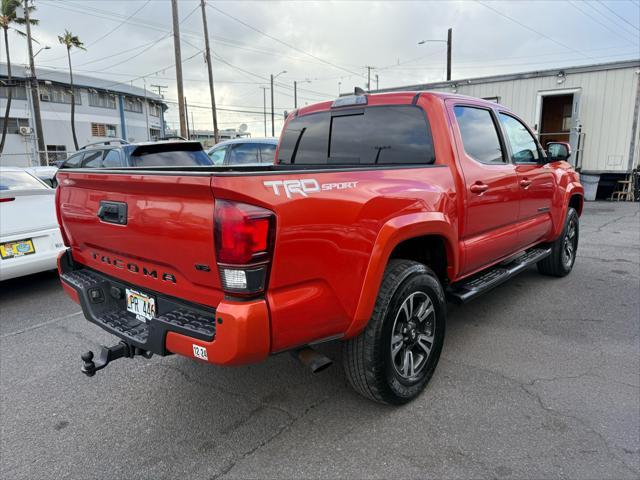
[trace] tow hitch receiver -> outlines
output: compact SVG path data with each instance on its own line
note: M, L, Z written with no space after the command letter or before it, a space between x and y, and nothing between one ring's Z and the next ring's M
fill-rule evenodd
M107 366L110 362L122 358L132 358L136 355L141 355L147 359L152 357L153 353L130 345L122 341L111 347L102 347L99 356L94 363L94 353L91 351L84 352L81 356L83 363L81 370L84 374L90 377L94 376L96 371L100 370Z

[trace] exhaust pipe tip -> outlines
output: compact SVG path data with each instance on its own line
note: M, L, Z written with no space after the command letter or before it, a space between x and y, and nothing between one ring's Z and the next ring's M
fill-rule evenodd
M311 370L312 373L318 373L326 369L332 365L332 360L324 355L309 347L305 347L303 348L292 351L292 355Z

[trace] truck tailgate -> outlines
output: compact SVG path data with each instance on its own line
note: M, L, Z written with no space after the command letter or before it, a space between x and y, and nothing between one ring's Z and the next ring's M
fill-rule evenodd
M137 173L89 173L60 170L57 175L59 183L57 206L62 229L70 244L74 260L110 276L143 288L204 305L216 306L223 297L215 261L214 242L214 201L211 185L211 177L207 175L148 175Z

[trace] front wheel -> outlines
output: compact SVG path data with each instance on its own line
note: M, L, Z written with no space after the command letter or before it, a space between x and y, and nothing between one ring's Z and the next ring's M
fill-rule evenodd
M372 316L365 330L358 336L344 343L344 364L346 375L353 388L363 396L382 403L393 404L403 404L417 397L423 390L433 374L439 359L444 339L446 312L444 292L435 274L425 266L417 262L406 260L392 260L387 267Z
M551 245L552 252L549 256L537 263L538 271L543 274L559 277L564 277L570 273L575 262L578 245L579 233L579 218L577 212L574 208L570 207L568 209L562 234Z

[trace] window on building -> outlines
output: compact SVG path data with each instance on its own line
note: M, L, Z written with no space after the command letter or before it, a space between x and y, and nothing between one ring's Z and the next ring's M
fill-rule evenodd
M540 155L535 139L529 132L527 128L518 120L508 115L501 113L499 116L512 150L512 158L515 163L524 162L535 162L539 159Z
M22 118L13 118L9 117L8 120L8 125L7 134L20 134L20 127L29 127L29 123L28 119ZM0 116L0 132L2 132L4 128L4 118Z
M423 111L413 106L381 106L321 113L306 115L292 120L283 134L279 157L281 163L350 165L393 164L430 164L435 161L435 157L431 132Z
M156 128L150 128L149 131L150 138L154 141L157 141L160 137L161 133L160 129Z
M149 106L149 114L152 116L156 117L160 117L161 113L161 106L158 104L154 103L150 103Z
M10 87L8 86L0 86L0 98L8 98L9 91L11 91L12 99L21 100L26 100L27 96L26 95L26 89L25 85L15 85Z
M50 164L54 162L64 160L67 158L66 145L47 145L46 147L48 154L48 163Z
M71 104L72 94L70 87L59 85L46 85L40 84L39 87L41 101L46 102L67 104ZM76 105L81 105L81 95L79 89L74 89L74 100Z
M117 126L112 124L95 123L91 123L91 135L95 137L117 137Z
M489 110L479 108L462 106L456 106L454 109L461 136L464 149L467 154L474 159L482 163L499 164L504 163L503 153L495 123Z
M114 95L106 92L89 91L89 105L95 107L114 109L116 108L116 99Z
M124 110L127 111L137 113L142 113L143 109L142 102L140 99L133 97L124 97Z

